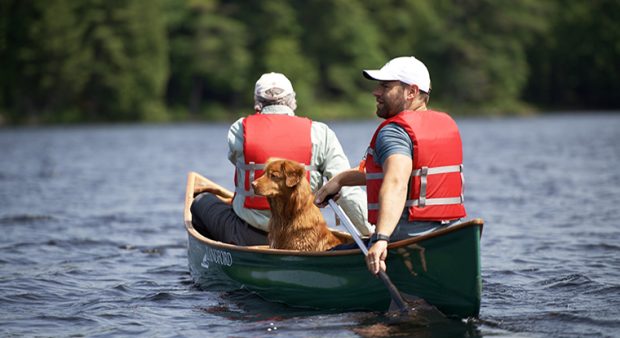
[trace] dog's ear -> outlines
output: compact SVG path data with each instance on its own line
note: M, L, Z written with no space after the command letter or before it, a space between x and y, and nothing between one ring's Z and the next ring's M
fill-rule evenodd
M298 163L286 161L284 163L284 169L286 177L286 187L293 187L297 185L301 180L304 176L305 170L304 166Z

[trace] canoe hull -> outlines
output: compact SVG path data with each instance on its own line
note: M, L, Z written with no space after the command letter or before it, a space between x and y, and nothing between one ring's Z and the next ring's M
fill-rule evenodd
M242 288L255 292L266 300L284 303L292 306L334 310L387 310L390 303L390 296L382 282L368 273L361 250L350 250L315 253L304 253L293 251L237 246L214 241L199 234L188 221L186 209L186 226L188 233L188 255L190 272L195 282L202 288L212 290L232 290ZM401 292L423 298L447 315L463 318L477 316L479 312L481 291L479 244L482 227L482 220L474 220L423 236L390 244L387 262L389 276Z

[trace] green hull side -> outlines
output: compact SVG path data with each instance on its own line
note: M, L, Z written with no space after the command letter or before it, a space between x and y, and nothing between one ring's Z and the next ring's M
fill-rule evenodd
M360 251L356 254L335 256L294 256L237 251L211 247L190 236L190 270L195 280L205 289L236 289L242 287L255 292L267 300L279 302L294 306L327 309L370 309L374 310L385 309L389 306L390 300L389 295L380 282L368 273ZM215 262L214 256L230 256L231 265L226 262Z
M440 309L443 313L463 318L470 317L477 317L479 313L481 295L480 227L468 227L441 236L435 237L401 248L390 250L389 254L392 258L389 263L388 272L392 280L401 292L418 296Z
M258 252L235 250L233 246L211 245L194 237L190 233L188 254L190 271L195 281L205 289L236 289L241 287L255 292L267 300L280 302L293 306L327 309L355 310L359 309L384 311L389 308L390 296L382 282L370 275L366 268L361 251L354 250L342 255L291 255L271 253L267 251ZM478 315L480 305L481 287L479 248L480 226L472 226L410 244L391 248L388 257L388 274L401 292L421 297L437 307L445 314L464 318Z

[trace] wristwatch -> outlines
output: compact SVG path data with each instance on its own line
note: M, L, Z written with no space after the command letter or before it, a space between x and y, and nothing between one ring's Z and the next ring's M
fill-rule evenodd
M390 236L383 234L379 233L375 233L375 235L376 241L385 240L387 242L389 242Z

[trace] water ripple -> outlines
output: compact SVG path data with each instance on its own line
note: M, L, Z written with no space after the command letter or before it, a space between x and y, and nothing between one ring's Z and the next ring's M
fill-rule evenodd
M54 216L50 215L32 214L19 214L17 215L13 215L0 217L0 225L11 225L26 224L35 223L43 221L51 221L58 220Z
M565 288L570 288L570 289L586 287L592 287L598 284L586 276L579 274L573 274L566 276L560 276L547 279L539 283L546 289Z
M154 336L169 337L230 336L322 336L349 337L421 336L500 337L538 336L551 337L617 336L620 313L620 230L615 220L620 219L620 151L618 115L558 116L518 119L459 119L466 161L466 205L470 216L486 219L481 242L482 303L480 319L428 328L393 322L381 313L363 312L336 313L296 309L266 301L247 291L220 292L195 285L190 275L187 260L187 236L182 224L183 190L188 170L197 171L231 188L232 166L225 161L228 124L83 126L3 130L0 134L0 144L10 144L0 163L0 336ZM358 140L373 131L378 121L331 123L350 159L364 152L367 144Z

